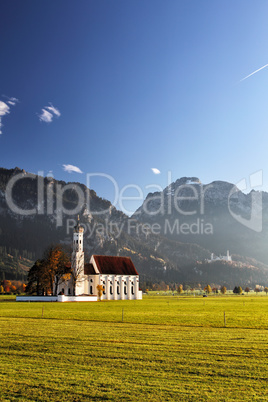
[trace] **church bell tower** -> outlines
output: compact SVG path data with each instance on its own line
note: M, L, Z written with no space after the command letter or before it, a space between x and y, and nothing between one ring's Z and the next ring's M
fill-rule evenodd
M74 228L73 238L73 242L72 263L72 267L73 271L77 274L83 274L84 261L83 240L83 236L84 228L80 225L79 220L79 215L77 224Z

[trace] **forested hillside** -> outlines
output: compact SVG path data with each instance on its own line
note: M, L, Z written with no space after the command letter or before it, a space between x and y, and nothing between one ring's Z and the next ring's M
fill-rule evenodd
M84 248L88 259L91 254L118 255L131 257L140 275L141 283L163 282L168 283L199 283L204 284L211 279L216 284L228 283L231 287L236 285L239 278L253 287L257 282L266 285L267 269L266 253L267 225L267 196L263 196L263 231L258 233L243 229L242 225L232 222L227 215L226 203L227 191L232 186L216 182L206 193L205 213L202 219L211 223L216 233L187 235L163 230L165 227L182 229L184 224L190 225L193 219L187 215L185 220L174 211L167 216L159 214L147 216L143 210L130 218L119 211L108 201L98 197L95 191L79 183L67 183L50 178L41 178L17 168L9 170L0 168L0 275L9 279L22 278L27 270L35 260L41 258L46 248L53 244L62 244L70 254L73 229L79 212L81 224L85 227ZM225 267L212 269L213 265L206 265L206 260L210 258L211 253L225 253L227 248L241 261L247 258L255 258L248 269L246 265L233 264L232 269ZM169 195L173 195L182 185L185 192L185 179L180 179L164 192L159 199L159 193L150 195L147 200L149 209L154 210L160 206L162 201L165 207ZM19 175L20 179L12 187L12 202L23 211L35 211L35 213L25 214L17 213L11 208L7 193L8 184ZM236 199L235 205L236 211L245 211L250 207L249 199L240 194ZM85 202L78 211L72 214L67 212L74 209L78 202L77 187L90 204L90 208ZM181 210L190 211L194 208L201 210L198 201L187 201L186 197L180 206ZM151 223L159 224L161 229L158 234L152 230ZM41 187L42 203L37 197ZM62 194L58 189L67 188ZM193 185L200 186L195 180Z

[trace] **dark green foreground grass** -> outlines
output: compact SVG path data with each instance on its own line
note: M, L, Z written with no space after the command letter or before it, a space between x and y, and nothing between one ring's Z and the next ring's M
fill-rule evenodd
M142 301L127 301L92 303L26 303L0 302L0 401L165 401L267 401L268 353L268 297L245 297L226 298L155 298L147 298ZM228 327L224 328L223 314L225 310ZM122 322L122 311L124 307L124 322Z

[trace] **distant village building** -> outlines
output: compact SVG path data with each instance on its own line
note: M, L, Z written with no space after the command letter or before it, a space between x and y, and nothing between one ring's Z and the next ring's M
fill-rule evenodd
M60 295L71 296L97 296L97 285L102 285L104 289L102 299L109 300L127 300L142 299L142 291L139 290L139 275L130 257L125 257L92 255L89 263L84 264L83 236L84 228L78 223L74 229L73 238L73 250L71 258L71 270L75 273L67 280L62 282L58 287L58 291ZM59 280L56 277L55 282Z
M232 258L230 254L229 255L229 250L227 250L227 255L223 256L222 255L218 256L216 256L213 252L211 255L211 259L208 259L207 262L212 263L210 262L221 261L227 261L231 262L232 260Z

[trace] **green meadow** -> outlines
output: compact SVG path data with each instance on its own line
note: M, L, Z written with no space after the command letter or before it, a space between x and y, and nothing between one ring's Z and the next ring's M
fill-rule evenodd
M207 297L145 296L142 301L117 301L90 303L20 303L0 298L0 401L7 401L152 401L268 401L267 383L268 377L268 296L250 295L246 296Z

